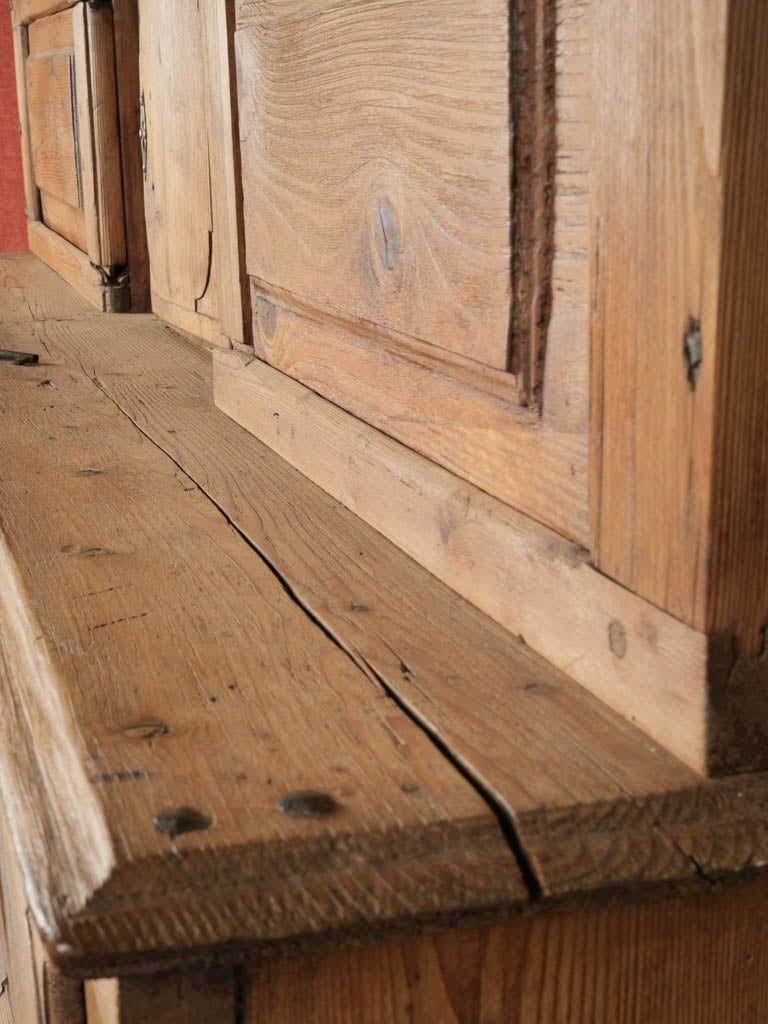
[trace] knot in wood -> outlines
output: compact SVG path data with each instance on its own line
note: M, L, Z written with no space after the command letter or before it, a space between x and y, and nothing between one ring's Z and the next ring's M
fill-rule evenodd
M627 650L627 636L625 628L619 620L614 619L609 623L608 632L610 651L618 658L624 658Z
M399 260L400 254L400 240L398 223L395 211L386 198L380 202L377 213L375 230L377 251L382 264L387 270L393 270Z

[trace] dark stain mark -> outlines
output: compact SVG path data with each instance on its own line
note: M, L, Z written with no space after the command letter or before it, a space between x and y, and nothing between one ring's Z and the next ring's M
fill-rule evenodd
M139 780L151 777L150 772L143 770L128 770L97 774L90 777L89 781L96 784Z
M178 836L190 832L210 829L213 820L211 816L189 806L178 806L180 807L166 809L153 818L153 822L156 828L173 839Z
M698 375L703 359L703 343L700 320L690 317L683 341L683 355L689 386L691 391L695 390Z
M267 338L272 338L276 330L277 311L275 305L262 293L255 291L253 293L253 311L260 333Z
M148 721L133 724L120 729L123 735L130 739L143 740L150 740L170 734L173 730L168 724L157 721Z
M330 794L309 790L302 790L289 793L278 801L277 808L282 812L295 817L314 818L324 818L336 812L339 806L335 800Z
M625 657L627 649L627 636L626 631L622 623L618 620L613 620L609 623L608 630L609 643L610 649L615 656L620 659Z
M92 467L86 467L76 471L75 472L74 476L83 477L99 475L103 474L103 469Z
M213 695L209 697L209 701L212 703L218 703L219 701L219 697L215 695Z
M411 795L421 792L421 787L414 782L406 782L401 785L401 791L409 795Z
M51 379L47 378L40 381L35 385L38 387L49 387L54 388L56 387Z
M99 623L94 625L88 626L89 631L93 631L114 625L140 619L149 615L147 611L136 615L124 617Z
M393 270L399 261L401 249L398 223L395 212L389 201L385 197L380 204L377 213L375 232L377 251L382 264L387 270Z
M357 604L351 601L350 606L350 610L357 612L363 612L363 613L372 611L372 609L369 605L363 604Z

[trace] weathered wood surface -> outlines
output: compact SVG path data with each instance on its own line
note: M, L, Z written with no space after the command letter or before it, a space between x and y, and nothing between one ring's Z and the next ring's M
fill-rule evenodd
M764 199L763 167L768 86L768 24L761 3L642 0L610 0L594 5L595 195L593 227L594 291L595 556L600 569L701 630L732 635L734 652L754 658L762 651L768 607L768 549L764 520L768 410L765 397L768 245L768 213ZM747 719L764 716L764 709L742 698Z
M30 879L30 899L59 960L71 970L151 956L176 956L222 943L277 942L385 927L387 923L480 912L525 900L527 892L492 810L411 720L316 626L207 496L119 410L104 388L93 356L143 335L161 343L167 329L151 318L85 317L4 325L5 341L41 351L39 367L2 367L3 413L16 428L2 434L3 529L9 562L3 569L4 728L10 730L2 764L3 791L15 823L16 842ZM279 798L307 789L331 793L338 806L329 816L314 818L280 811ZM186 806L200 810L211 827L170 837L152 823L163 811ZM184 386L185 401L203 401L202 393ZM92 344L75 354L69 346L78 337ZM36 623L25 594L34 592ZM91 859L74 856L82 846Z
M383 938L388 928L447 923L446 910L496 913L518 901L603 899L605 893L656 892L756 870L768 860L764 822L768 786L763 776L706 783L471 606L212 407L210 356L150 317L77 316L74 298L64 319L36 320L13 286L6 289L16 318L1 329L8 347L37 346L44 358L40 367L3 367L3 406L23 425L3 447L3 523L28 587L34 587L41 632L50 639L50 664L59 667L85 748L81 765L54 773L33 791L43 798L58 778L84 786L75 821L46 831L74 844L86 827L96 881L75 872L67 887L80 890L86 907L55 922L71 949L53 952L70 970L101 971L127 966L144 953L158 965L169 950L197 952L229 937L247 945L315 932L318 943ZM276 798L289 790L324 784L344 807L329 819L294 819L275 811ZM212 814L214 828L169 839L151 826L153 814L182 803ZM504 822L525 875L525 887L492 813L427 740L431 735L461 763ZM0 281L18 281L25 262L39 287L51 273L28 256L6 259ZM45 817L33 799L24 832L34 837ZM98 845L100 806L108 812L107 847ZM51 880L32 870L55 893L60 856L54 848ZM5 467L9 460L24 467L23 483ZM75 745L56 740L51 747L67 757ZM70 806L64 793L54 804L58 814ZM45 692L47 720L58 711Z
M578 0L544 3L520 4L510 25L509 5L488 1L471 10L450 0L434 0L417 8L381 4L324 6L312 0L277 6L239 2L238 72L248 274L253 285L254 341L258 354L334 402L497 497L581 543L589 542L587 440L588 422L589 198L591 91L588 7ZM498 267L467 254L483 231L489 239L499 237ZM465 119L479 80L483 80L482 118L467 135ZM512 358L520 373L500 373L502 346L513 320ZM516 167L509 165L509 125L513 118L528 125L515 141ZM526 186L516 187L515 236L510 244L511 183L517 171ZM376 238L399 257L391 270L382 269ZM433 53L414 43L411 32L440 36ZM330 104L318 133L315 106L318 94ZM485 149L494 136L508 140L491 158ZM482 326L471 326L475 299L482 304ZM531 302L512 311L514 287ZM438 162L425 151L425 137L434 152L451 151ZM378 212L384 203L390 243ZM466 160L461 147L471 139L472 157ZM291 60L279 59L284 46L292 46ZM449 171L457 159L463 166L458 178ZM509 82L510 48L517 78ZM422 192L429 182L432 199L425 204ZM379 47L388 56L370 64ZM457 60L462 74L448 73ZM348 88L360 78L365 88ZM559 122L552 127L552 104Z
M277 5L237 0L238 79L248 273L283 288L322 311L351 316L461 354L499 369L507 369L511 294L511 150L509 96L509 10L507 0L428 0L419 4L392 4L379 0L364 4L295 0Z
M77 0L15 0L12 7L15 26L25 25L31 21L70 8L76 4Z

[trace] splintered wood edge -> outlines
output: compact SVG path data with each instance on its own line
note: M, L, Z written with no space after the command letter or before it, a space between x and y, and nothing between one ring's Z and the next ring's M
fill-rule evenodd
M0 691L3 711L0 715L0 780L7 819L23 873L29 903L46 939L57 938L60 915L80 910L109 876L114 866L114 850L102 806L88 780L60 678L45 645L45 639L4 538L0 532Z
M589 564L587 552L363 422L262 361L235 351L214 352L214 398L217 406L448 585L514 634L521 635L530 647L621 714L630 719L696 771L708 769L708 638L599 573Z

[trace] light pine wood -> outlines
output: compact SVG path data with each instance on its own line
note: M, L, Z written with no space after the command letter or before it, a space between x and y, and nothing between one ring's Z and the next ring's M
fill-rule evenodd
M317 0L296 0L278 5L239 1L238 10L239 99L248 273L282 287L322 310L368 321L502 369L507 367L511 290L510 209L509 12L506 0L479 0L470 8L460 0L428 0L417 5L322 3Z
M234 73L233 26L234 0L204 0L200 7L200 13L206 93L206 114L209 133L215 133L213 144L209 146L213 236L213 257L217 300L216 307L220 330L228 338L243 344L250 338L251 324L246 322L250 315L244 258L242 196L239 141L235 108L236 82Z
M40 197L42 212L42 220L51 230L65 238L83 252L87 247L87 243L84 212L78 207L74 207L45 192L41 192Z
M261 361L236 352L214 354L214 386L217 405L440 578L606 702L631 717L686 762L701 770L707 763L707 638L607 579L589 565L587 553L357 420ZM625 647L612 638L612 630L626 636Z
M768 553L762 509L765 500L766 366L764 350L768 217L762 198L761 166L765 128L768 55L768 33L760 3L609 2L596 5L593 49L595 106L594 311L595 351L595 557L602 570L701 630L731 635L734 652L753 657L761 652L768 607ZM684 346L700 347L700 364L688 369Z
M16 85L19 118L22 164L25 198L25 211L28 219L40 220L41 214L39 190L35 184L32 163L30 129L27 102L25 63L29 53L28 32L27 27L16 27L13 32Z
M291 1024L300 1020L321 1024L557 1024L762 1024L768 1002L768 966L766 916L768 886L764 877L748 886L658 903L590 909L570 914L521 918L487 928L458 931L340 953L251 964L246 972L244 1024Z
M151 325L156 343L168 330L152 319L91 317L10 327L9 341L42 348L46 358L20 381L17 367L3 366L2 405L30 444L3 446L4 535L22 578L3 568L5 652L22 641L30 646L24 668L18 658L7 668L5 704L28 714L28 728L14 716L1 719L16 734L2 765L4 796L13 800L16 838L38 910L58 960L69 969L132 963L139 957L180 958L221 942L295 942L299 936L326 936L408 918L476 912L523 900L527 892L495 817L482 799L405 714L314 624L245 541L231 529L213 503L156 447L149 442L104 392L93 369L66 355L66 339L88 336L100 351L107 336L115 346ZM280 797L304 788L330 792L340 808L328 818L298 818L278 810ZM197 807L212 819L211 828L170 838L153 825L153 817L169 807ZM42 549L58 553L47 561L56 576L39 591ZM65 859L70 843L81 843L90 851L91 865ZM37 735L41 712L44 723L65 715L50 739ZM39 626L22 618L31 614L23 593L33 585ZM30 534L28 507L47 508L35 521L48 537ZM78 813L76 828L65 820L46 827L46 815ZM57 838L42 858L36 843L48 831ZM29 774L19 755L20 735L28 736ZM67 711L59 711L57 687L67 686ZM68 735L72 713L84 745ZM101 812L110 824L106 838L98 833ZM146 586L154 566L163 586Z
M420 365L414 361L404 362L396 347L384 345L380 339L350 332L343 324L319 322L304 310L291 309L283 295L270 294L257 287L252 292L255 346L271 364L391 436L523 512L546 522L579 542L588 541L587 496L587 443L584 434L565 434L550 429L533 411L519 407L516 401L489 393L481 381L464 383L444 373L445 367Z
M41 223L29 221L28 226L28 238L30 250L42 260L54 268L59 275L98 309L105 312L123 311L129 306L129 295L124 282L119 279L112 281L106 280L102 271L92 265L87 255Z
M510 295L504 307L516 375L489 368L462 340L462 321L453 314L453 297L471 312L471 303L461 286L446 300L450 277L439 261L446 257L460 274L471 275L465 242L458 246L444 220L456 213L448 196L429 230L411 236L403 256L418 262L413 295L401 264L382 277L370 272L379 256L365 239L374 230L378 184L439 175L451 162L436 164L423 152L418 89L408 77L408 47L378 64L383 83L399 74L401 102L388 105L386 87L345 92L348 76L369 76L369 36L381 16L388 24L377 36L383 48L423 17L425 8L399 5L396 25L386 4L322 8L312 0L275 7L241 2L237 37L248 272L251 276L255 351L266 360L349 411L516 508L583 544L589 544L588 492L589 198L591 91L588 7L576 0L560 0L555 20L550 3L523 3L511 20L508 5L487 3L462 15L451 3L433 2L428 11L440 17L440 58L422 54L436 75L452 59L452 39L464 48L463 16L476 22L471 38L490 60L496 52L486 41L484 20L499 20L495 40L512 49L513 81L486 75L484 110L495 117L488 95L506 111L505 132L511 119L526 125L515 136L515 162L503 184L508 206L516 203L513 245L505 254ZM464 107L440 106L436 90L427 133L443 132L444 144L453 147ZM397 319L422 315L425 308L448 318L443 339ZM463 213L476 200L490 217L494 207L476 180L471 187L459 178ZM309 84L317 75L316 89L332 103L321 134L316 132ZM301 60L279 61L279 48L295 37L313 58L308 71ZM445 95L472 88L480 69L462 56L463 77L452 82ZM493 304L485 298L483 327L472 335L472 345L490 345ZM415 186L404 200L415 227L426 209ZM290 116L306 129L279 133L279 125ZM438 285L419 291L427 273L442 276ZM305 143L319 147L317 160L303 160ZM440 244L430 249L431 229L442 228ZM344 30L343 58L332 42ZM362 149L346 144L350 133L361 140ZM409 233L406 214L396 228ZM479 160L463 161L479 174ZM325 46L328 57L318 61L316 51Z
M85 212L87 245L86 249L91 263L96 267L102 264L100 231L98 222L97 185L95 171L96 155L94 145L92 113L93 109L87 24L87 5L83 3L73 8L71 13L74 32L76 84L78 120L78 139L81 165L85 171L82 177L82 204Z
M13 17L15 26L25 25L32 21L72 7L78 0L14 0L12 7Z
M176 0L162 4L139 0L141 86L144 96L148 134L147 167L144 191L153 308L159 311L162 302L195 314L210 285L213 246L208 133L200 15L195 0ZM168 305L162 315L175 322Z
M84 4L85 29L87 34L90 117L92 137L95 211L99 234L100 264L108 273L126 263L126 252L120 148L118 128L113 22L111 6Z
M157 293L153 293L152 300L153 312L159 317L175 327L209 344L226 348L230 347L230 339L221 332L218 320L198 312L161 299Z
M70 206L80 210L82 203L81 179L83 170L76 144L77 112L75 93L75 60L71 13L65 11L30 25L29 30L29 54L25 62L26 92L30 131L33 177L37 187Z
M6 325L18 321L26 322L54 317L69 317L93 313L93 305L38 259L31 259L27 253L3 254L0 263L0 308L2 312L2 322Z

